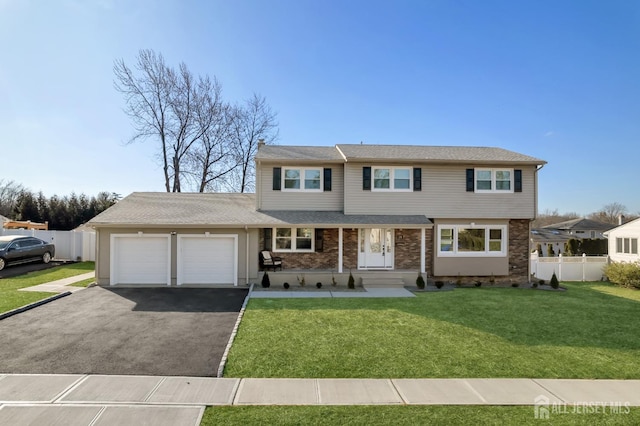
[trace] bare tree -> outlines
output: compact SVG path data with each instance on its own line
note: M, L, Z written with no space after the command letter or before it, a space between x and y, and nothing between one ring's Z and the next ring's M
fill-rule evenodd
M232 135L231 131L234 118L232 108L222 100L221 91L221 86L215 78L208 90L203 91L201 101L196 104L195 121L201 132L199 143L195 145L188 155L187 165L189 170L188 175L195 184L199 193L216 189L214 183L223 179L238 166L232 153Z
M618 224L619 217L625 214L627 210L626 206L622 205L623 204L617 202L613 202L604 206L601 210L598 211L589 215L590 218L604 222L612 224Z
M532 228L540 228L545 226L554 224L578 218L581 216L575 212L563 213L559 213L558 209L551 210L547 208L545 211L539 214L532 224Z
M126 65L123 59L115 61L113 69L116 78L114 84L115 88L124 95L126 103L125 113L131 118L134 124L135 133L129 141L129 143L154 137L159 138L166 191L170 192L172 186L170 169L169 148L170 105L174 84L174 73L167 67L161 54L157 54L151 50L142 50L138 53L136 68L140 75L136 76L132 70Z
M259 141L263 139L265 143L273 143L278 137L278 130L277 115L266 102L266 98L254 93L252 97L246 101L244 105L234 109L236 117L233 124L234 152L238 166L234 172L234 176L227 180L227 184L232 183L234 190L243 193L255 190L254 171L254 164L253 160L257 151Z
M114 62L115 88L124 95L126 103L125 111L133 121L135 132L129 143L139 140L156 139L160 142L160 157L163 168L166 192L179 192L190 187L198 191L229 189L244 192L253 189L253 161L259 138L271 143L277 136L276 115L267 104L265 98L254 94L242 107L231 107L222 100L220 83L214 78L212 83L208 76L195 78L184 63L180 64L177 71L166 65L162 56L151 50L140 50L134 72L121 59Z
M11 181L0 180L0 215L11 218L21 195L25 189L21 184Z

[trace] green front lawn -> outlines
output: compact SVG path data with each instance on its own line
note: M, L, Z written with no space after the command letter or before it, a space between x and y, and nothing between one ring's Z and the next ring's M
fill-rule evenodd
M479 377L588 378L640 379L640 337L636 324L640 309L640 291L615 287L605 283L565 283L566 292L505 288L468 288L451 291L420 293L417 298L401 299L251 299L230 354L224 374L229 377L447 378Z
M17 308L46 298L56 294L47 292L32 292L18 291L18 289L37 285L93 271L95 267L94 262L80 262L26 274L18 277L0 279L0 313L9 311Z
M362 425L501 425L545 425L549 424L560 425L636 425L640 423L640 409L632 408L628 410L622 407L618 413L610 411L595 413L573 412L573 407L567 407L567 413L551 413L548 421L535 419L534 406L358 406L223 406L219 407L208 407L205 411L201 426L220 425Z

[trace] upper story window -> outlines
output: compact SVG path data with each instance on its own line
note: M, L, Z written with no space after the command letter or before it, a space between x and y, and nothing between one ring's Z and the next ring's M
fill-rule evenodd
M372 190L377 191L411 191L412 189L411 168L378 168L374 167L372 171L373 173L373 186Z
M475 169L475 192L513 192L513 170L509 169Z
M282 179L283 179L283 183L282 187L284 191L322 191L322 168L283 168Z
M498 225L441 225L438 229L438 254L442 256L505 256L507 249L507 231L506 226Z

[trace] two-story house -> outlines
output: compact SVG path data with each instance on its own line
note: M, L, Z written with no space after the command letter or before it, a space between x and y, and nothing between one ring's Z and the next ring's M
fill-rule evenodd
M98 233L96 274L99 285L235 285L258 281L259 275L259 251L267 250L282 258L284 269L270 275L272 282L295 281L302 273L328 284L332 275L341 279L350 272L357 277L383 276L390 282L413 283L419 271L432 278L469 280L487 276L499 280L528 281L530 223L537 211L537 172L546 162L535 158L498 148L347 144L327 147L261 145L256 156L256 194L133 193L91 221Z

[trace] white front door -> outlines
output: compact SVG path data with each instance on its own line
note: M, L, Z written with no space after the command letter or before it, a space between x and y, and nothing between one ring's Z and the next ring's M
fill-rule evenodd
M358 267L361 269L393 269L394 257L393 237L394 233L394 229L376 228L360 229L359 248L359 262Z

